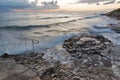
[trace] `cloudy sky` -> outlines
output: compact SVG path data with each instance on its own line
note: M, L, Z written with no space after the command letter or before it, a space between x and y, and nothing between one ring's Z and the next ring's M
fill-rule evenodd
M58 2L61 8L59 9L68 10L79 10L77 11L82 10L94 10L103 9L118 8L120 7L120 0L58 0ZM0 0L0 9L4 10L9 9L22 9L27 8L32 6L30 6L30 2L34 1L35 0ZM42 5L40 3L43 1L52 1L50 0L38 0L39 4L40 7Z
M116 1L114 0L81 0L78 2L87 3L94 3L107 1Z

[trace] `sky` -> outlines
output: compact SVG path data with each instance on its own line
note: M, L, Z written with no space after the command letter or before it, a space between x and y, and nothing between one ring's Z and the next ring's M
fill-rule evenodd
M98 10L111 9L120 8L120 0L58 0L58 4L60 5L60 9L58 10L76 11L83 11ZM23 9L28 8L28 10L31 6L31 2L35 0L0 0L0 10L8 10L19 9ZM38 6L41 6L41 2L44 1L52 1L50 0L38 0L39 3Z

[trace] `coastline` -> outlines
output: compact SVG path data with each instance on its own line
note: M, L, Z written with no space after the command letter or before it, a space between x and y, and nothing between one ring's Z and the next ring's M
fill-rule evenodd
M108 40L102 37L103 36L93 35L98 38L96 40L93 36L84 34L88 37L86 37L75 36L71 38L64 42L64 46L65 47L58 50L55 48L48 50L48 53L31 53L27 54L15 55L8 55L6 54L0 57L0 79L3 80L45 80L51 80L55 79L60 80L74 80L79 79L77 80L85 79L102 80L106 79L107 80L118 80L120 79L119 75L120 75L119 69L120 62L119 64L120 59L119 54L120 46L115 46ZM100 52L101 53L103 54L96 53L98 52L92 52L92 48L88 48L89 50L85 50L86 51L88 51L85 53L84 51L85 47L84 45L85 43L81 44L84 46L83 49L83 53L80 52L82 51L76 51L73 49L77 46L74 44L81 45L80 44L79 40L75 43L76 39L81 38L81 40L85 37L87 42L88 40L90 44L88 47L94 45L94 42L89 41L89 39L87 38L90 38L90 40L95 39L97 44L93 49L94 50L99 52L100 51L98 50L101 49L101 51ZM103 42L101 46L101 42L99 45L99 40L105 41L105 44ZM67 47L67 46L71 47L71 45L73 45L72 47L73 48L68 48L69 50L66 49L65 46ZM104 47L106 46L104 45L111 45L104 49L101 48ZM74 43L69 45L69 41L72 43ZM49 53L49 52L53 51L55 53ZM98 49L96 48L100 46L101 47ZM73 51L72 50L76 52L69 52L69 51Z
M67 40L65 40L63 46L59 46L61 47L58 51L58 48L55 48L47 50L45 53L32 53L17 55L12 55L4 54L4 55L0 57L0 80L49 80L92 80L119 80L120 78L120 54L119 55L120 46L114 45L107 39L102 36L98 35L94 35L85 34L78 36L76 36L72 37ZM110 28L119 33L120 33L120 27L119 29L120 24L118 23L119 24L111 24L107 26L110 27ZM106 43L108 45L110 46L106 47ZM105 48L101 50L102 47L105 47ZM78 51L81 49L82 47L82 51ZM89 44L85 44L88 42L89 42ZM97 51L98 52L93 52L93 51ZM85 39L86 41L85 43L84 41ZM55 50L52 52L50 51ZM91 47L94 46L93 48Z
M116 33L120 33L120 9L119 9L112 11L106 14L105 15L112 18L117 20L119 22L116 24L110 24L107 26L116 32Z

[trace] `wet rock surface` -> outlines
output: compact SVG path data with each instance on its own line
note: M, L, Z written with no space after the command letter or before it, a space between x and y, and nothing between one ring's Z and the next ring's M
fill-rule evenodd
M64 48L70 53L73 55L78 56L80 54L88 54L86 55L96 54L102 56L107 53L108 53L111 51L107 49L110 48L108 49L112 49L109 47L112 47L112 45L111 41L110 41L102 36L100 35L88 35L84 34L86 35L76 36L75 36L67 40L66 39L63 45L63 49ZM104 51L104 54L103 53Z
M106 74L103 74L104 73L104 71L100 70L100 74L101 72L102 74L107 76L105 80L111 79L109 80L115 80L113 79L118 80L116 79L115 78L116 75L118 77L120 74L119 75L120 68L116 65L119 64L115 62L119 62L120 57L116 56L116 54L118 55L120 53L118 49L114 46L113 45L110 40L107 39L100 35L89 35L83 34L85 35L78 36L74 36L67 40L66 39L63 45L63 49L64 48L70 53L73 58L74 56L74 61L76 68L79 65L80 68L88 70L90 68L92 69L93 73L90 73L90 75L94 73L95 72L95 73L99 73L99 70L96 71L93 70L97 68L98 69L105 69L105 73ZM94 76L93 80L99 80L99 79L94 77L98 76L99 76L100 79L100 76L100 75L94 75ZM106 73L110 73L110 74L114 75L114 77L107 77L109 75L107 74ZM104 80L104 79L106 77L105 76L104 77L104 78L102 77L102 79L100 80ZM85 80L87 80L86 77ZM90 79L89 77L88 80ZM109 72L106 72L107 71Z
M105 15L115 19L119 22L118 23L116 24L110 24L107 26L116 32L116 33L120 33L120 21L119 21L120 19L120 7L119 9L112 11L106 14Z
M116 32L116 33L120 33L120 23L116 24L110 24L107 26Z
M56 50L54 49L49 50L45 53L32 53L17 55L13 55L5 54L5 55L0 57L0 80L120 80L120 76L119 78L120 72L120 67L119 69L120 62L119 64L120 58L120 54L118 54L119 52L120 47L113 47L113 50L109 51L112 44L109 40L99 35L86 35L82 36L75 36L65 41L64 45L63 46L65 47L58 50L51 52L51 50ZM96 51L99 51L99 53L96 53ZM115 51L115 52L113 51L114 49Z

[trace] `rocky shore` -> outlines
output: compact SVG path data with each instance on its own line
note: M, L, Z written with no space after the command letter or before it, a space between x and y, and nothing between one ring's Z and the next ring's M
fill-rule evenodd
M107 16L120 20L120 7L119 9L112 11L106 14Z
M110 24L107 26L116 32L116 33L120 33L120 9L118 9L113 11L112 11L106 14L106 16L108 16L119 21L118 22L117 24Z
M0 80L49 80L47 79L52 80L120 80L120 56L119 51L120 47L119 46L115 46L107 39L102 36L98 35L93 35L83 34L85 35L78 36L74 36L64 42L63 47L60 51L59 50L55 53L54 54L53 52L54 56L50 56L46 58L47 53L30 53L18 55L8 55L7 53L0 57ZM61 53L58 53L61 52L63 56L59 57L65 59L65 61L57 60L53 57L57 57L55 56ZM69 62L64 63L62 63L66 61L68 61ZM51 58L48 60L46 59Z
M60 49L55 48L47 50L46 52L41 53L29 53L17 55L10 55L6 53L0 57L0 80L120 80L120 53L119 55L120 46L113 45L111 41L107 39L100 35L95 35L85 34L81 34L83 35L75 36L74 36L64 41L64 42ZM114 28L112 23L111 25L110 23L109 27L119 33L120 31L120 26L115 26L119 24L114 24ZM109 13L109 17L111 14L112 13ZM119 16L114 16L117 17Z

